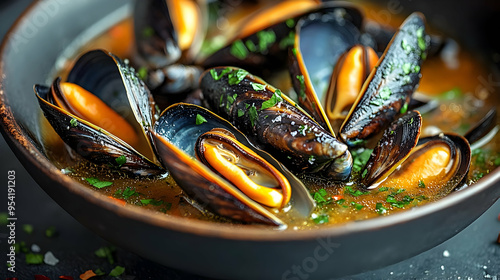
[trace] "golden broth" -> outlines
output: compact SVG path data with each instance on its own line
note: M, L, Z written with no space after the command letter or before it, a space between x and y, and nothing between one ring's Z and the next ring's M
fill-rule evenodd
M229 222L226 220L200 211L185 200L182 191L170 176L151 178L137 178L109 168L95 165L81 158L64 145L54 132L48 123L44 119L43 126L46 151L50 158L69 176L108 196L120 204L132 204L169 215L182 216L187 218L211 220L215 222ZM461 50L456 54L457 68L451 68L438 56L427 58L422 67L422 79L418 92L435 97L440 103L439 107L431 112L423 115L422 136L429 135L438 129L462 134L484 116L488 109L485 104L498 104L494 93L481 83L480 77L488 77L486 68L479 64L471 53ZM310 219L298 219L282 212L276 214L288 223L288 229L306 229L325 225L340 224L350 221L372 218L387 215L438 200L442 195L433 197L427 196L432 186L427 186L410 191L401 186L405 182L397 181L387 181L377 189L369 191L358 190L355 182L341 183L334 183L304 175L299 175L319 203ZM84 47L79 53L96 48L105 49L123 58L130 56L133 40L132 21L128 19L112 27L107 32ZM498 157L500 136L495 135L493 139L479 150L473 151L472 163L467 179L467 185L472 184L499 165ZM95 176L101 181L112 182L112 185L98 189L90 184ZM64 78L73 61L69 61L59 73Z

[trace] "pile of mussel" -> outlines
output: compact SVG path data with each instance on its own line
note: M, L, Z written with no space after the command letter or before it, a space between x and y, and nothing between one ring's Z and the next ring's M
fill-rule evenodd
M85 159L141 176L153 176L169 172L192 203L205 210L240 222L285 225L274 213L282 210L308 218L315 205L306 187L295 175L304 174L330 181L357 181L360 188L372 189L391 176L404 176L405 171L421 175L416 180L431 184L440 184L441 193L449 193L463 182L470 166L471 150L467 138L451 133L442 133L432 137L420 138L422 120L412 98L421 77L420 71L431 44L422 15L416 12L407 18L389 42L377 45L363 29L363 17L359 9L346 3L309 1L282 1L264 5L240 22L229 22L234 27L225 32L211 30L222 18L231 21L228 3L217 0L216 19L210 19L205 1L182 1L142 0L135 3L134 18L136 47L133 56L125 62L101 49L82 54L69 73L66 82L57 77L51 86L35 85L35 91L45 117L65 143ZM362 173L353 173L351 150L362 147L375 147ZM292 88L281 91L253 74L271 79L287 67ZM154 98L178 100L185 98L191 101L172 104L160 114ZM224 38L220 47L208 54L202 47ZM132 66L148 68L148 75L141 80ZM116 161L124 155L125 162Z

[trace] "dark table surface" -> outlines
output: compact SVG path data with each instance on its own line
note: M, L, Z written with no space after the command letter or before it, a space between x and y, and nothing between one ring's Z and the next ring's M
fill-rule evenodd
M34 243L43 255L50 250L59 261L56 265L41 264L37 265L26 264L24 252L17 254L16 273L10 273L5 265L0 266L0 279L15 277L19 279L35 279L35 275L44 275L52 279L57 279L61 276L70 276L76 279L86 270L99 268L108 273L117 265L124 267L126 271L119 278L124 279L207 279L160 265L120 248L114 248L112 254L113 264L107 259L98 257L94 251L104 247L112 248L112 245L81 225L53 201L31 178L28 173L16 158L2 138L0 136L0 176L4 177L1 182L6 187L8 170L14 170L16 174L16 183L17 189L16 198L18 225L32 225L32 232L18 228L16 232L16 240L25 242L27 249L31 250ZM496 243L500 230L500 201L497 201L492 207L471 225L451 239L432 249L405 261L380 269L352 276L344 279L500 279L500 244ZM29 4L31 0L18 0L14 1L2 0L0 4L0 38L2 38L15 19ZM8 227L2 224L0 228L0 263L4 262L8 252L7 241ZM1 188L4 193L0 195L0 213L7 211L6 188ZM50 227L56 228L56 236L46 237L45 230ZM105 277L91 279L107 279Z

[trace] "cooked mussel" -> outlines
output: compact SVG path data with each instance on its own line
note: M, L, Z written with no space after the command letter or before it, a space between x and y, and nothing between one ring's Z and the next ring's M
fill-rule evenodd
M89 52L80 57L68 75L67 82L62 83L60 78L56 78L50 88L40 85L35 85L34 89L43 112L49 122L65 143L83 157L98 164L110 165L140 175L149 175L163 173L164 169L158 165L150 144L150 136L147 128L153 124L156 118L153 100L148 90L131 68L113 55L98 50ZM125 161L121 160L118 165L117 160L120 156L125 156Z
M254 152L236 140L233 134L224 129L214 129L201 135L198 139L195 146L196 157L215 172L219 174L234 185L249 197L259 203L271 207L278 207L282 208L290 201L291 189L288 180L275 168Z
M294 88L297 95L299 104L322 126L333 134L333 131L323 109L325 94L334 68L340 56L354 45L359 43L362 20L361 13L356 9L347 5L335 5L303 16L299 19L295 27L294 44L289 53L289 71Z
M388 177L385 182L379 182L378 186L399 186L405 189L406 193L413 196L422 195L429 198L439 198L448 194L459 186L468 173L471 157L471 151L468 141L462 136L450 133L433 136L420 139L418 144L408 157L395 172Z
M418 85L421 74L420 69L422 62L425 58L430 39L425 33L424 16L418 13L413 13L405 20L382 56L374 70L366 81L356 102L342 126L340 132L340 136L348 145L355 146L363 145L366 141L382 132L386 127L398 114L406 112L411 96Z
M296 20L299 16L310 12L317 9L322 9L325 4L320 4L320 1L314 0L300 0L298 1L277 1L266 6L240 21L235 27L231 38L227 39L228 43L223 47L207 57L202 59L201 63L204 68L208 68L223 65L229 65L244 68L253 72L258 71L261 75L264 69L275 68L286 65L286 58L288 51L288 47L293 44L294 28Z
M314 121L292 101L278 90L261 79L251 75L243 69L231 67L218 67L205 71L201 78L200 86L208 107L218 114L231 122L261 148L271 153L288 167L296 170L320 174L334 180L346 180L350 175L352 164L352 159L347 147Z
M284 199L272 205L281 208L286 204L289 196L293 213L307 217L315 206L307 190L301 182L270 155L253 147L246 137L229 123L206 109L195 105L179 103L166 109L155 124L153 133L155 146L164 165L170 170L172 176L187 195L204 209L228 218L245 223L262 223L278 225L284 225L282 221L270 212L268 208L261 205L249 197L255 197L255 192L249 195L244 194L238 187L242 187L238 179L231 178L225 179L210 169L216 165L225 163L233 168L238 166L225 159L215 164L209 162L209 167L202 163L204 157L203 144L207 139L217 138L227 144L245 154L247 161L243 169L238 167L239 170L247 169L256 164L277 171L279 180L286 178L290 185L290 190L286 185L279 191ZM264 193L277 190L261 186ZM244 172L226 176L236 176L243 175L250 177ZM196 150L198 151L201 161L195 159ZM215 167L218 173L224 171L225 167L220 168ZM226 153L220 150L217 154ZM196 149L197 141L200 146ZM265 164L261 159L265 160Z
M325 100L319 104L323 104L327 118L333 128L338 130L337 123L341 123L344 119L357 98L364 82L378 61L378 57L374 50L370 47L360 45L356 45L340 56L330 80L329 86L325 96Z

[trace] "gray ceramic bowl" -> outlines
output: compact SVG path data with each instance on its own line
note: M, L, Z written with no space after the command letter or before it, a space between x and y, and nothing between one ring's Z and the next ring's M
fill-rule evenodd
M120 0L101 1L97 0L77 1L50 0L35 2L18 20L5 39L0 54L0 102L1 130L9 145L32 176L45 191L78 221L111 242L161 264L205 276L228 279L307 279L330 278L357 273L385 266L408 258L431 248L456 234L483 213L500 195L500 169L496 170L483 178L476 184L462 191L454 193L439 201L400 214L311 231L277 231L245 226L222 225L208 222L190 220L151 212L131 205L119 206L105 196L86 187L66 176L47 159L41 139L38 121L41 115L32 87L36 83L46 83L58 58L76 40L83 40L95 30L88 28L101 19L112 21L127 13L128 1ZM434 14L432 10L425 14Z

